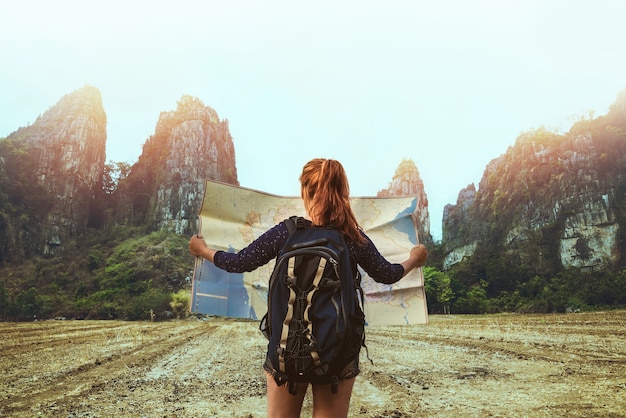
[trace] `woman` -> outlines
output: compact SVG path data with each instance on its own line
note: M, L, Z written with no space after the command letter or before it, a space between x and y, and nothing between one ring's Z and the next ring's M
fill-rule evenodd
M398 281L414 268L424 265L429 254L423 245L415 246L410 252L409 257L402 263L392 264L383 257L372 242L364 233L359 226L350 205L348 180L342 165L336 160L318 158L310 161L304 166L300 179L301 185L301 193L308 219L314 226L333 226L343 234L351 256L376 282L391 284ZM286 224L282 222L269 230L236 254L217 251L208 247L200 235L193 236L188 244L191 255L202 257L212 262L218 267L230 272L252 271L277 257L288 237ZM347 417L355 377L359 372L357 358L356 367L337 385L337 393L332 393L330 385L312 384L314 417ZM291 395L286 385L278 386L266 365L267 379L268 417L299 417L306 390L299 390L296 396Z

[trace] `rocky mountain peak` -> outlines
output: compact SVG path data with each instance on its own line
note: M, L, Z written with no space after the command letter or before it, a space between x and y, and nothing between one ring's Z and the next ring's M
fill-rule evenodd
M619 94L609 113L594 119L581 118L566 134L562 135L540 128L521 134L505 154L491 161L485 170L477 192L471 198L472 190L463 190L456 205L447 207L444 214L443 239L447 255L443 265L448 267L476 253L484 257L499 257L503 264L522 266L528 270L525 274L555 275L562 271L575 269L592 272L618 268L623 263L624 251L622 235L626 184L626 110L626 91ZM505 281L514 275L500 273Z
M423 182L415 163L410 159L404 159L399 165L394 174L388 188L381 190L377 193L377 197L399 197L412 196L417 199L416 210L415 214L421 229L419 232L421 242L428 244L433 242L430 232L430 221L428 209L428 201Z
M100 91L93 86L86 86L62 97L58 103L39 116L32 125L20 128L6 139L23 148L34 169L33 180L42 187L37 194L49 208L42 223L43 242L35 245L42 248L44 254L53 253L63 242L69 236L81 235L86 227L91 204L101 184L106 148L106 115L103 109Z
M156 229L165 228L181 234L188 234L197 232L197 217L203 197L204 187L206 180L213 180L238 185L234 145L229 130L228 120L221 120L216 111L195 97L183 95L177 104L176 110L161 112L154 134L146 142L138 162L133 166L126 182L120 189L123 195L121 213L127 223L146 222Z

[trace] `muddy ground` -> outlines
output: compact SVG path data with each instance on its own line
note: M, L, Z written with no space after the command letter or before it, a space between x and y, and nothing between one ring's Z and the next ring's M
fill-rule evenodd
M619 312L548 315L431 316L429 325L367 328L367 339L372 365L362 356L362 373L355 384L350 417L485 417L489 416L512 417L626 417L626 311ZM29 323L0 323L0 416L21 417L45 416L80 417L265 417L265 382L261 366L266 343L255 322L216 318L158 322L78 321L44 321ZM307 394L303 416L310 416L311 404Z

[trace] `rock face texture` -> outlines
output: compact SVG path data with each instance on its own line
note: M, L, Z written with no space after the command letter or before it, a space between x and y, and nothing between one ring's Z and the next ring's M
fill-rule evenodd
M112 224L140 226L153 230L165 228L183 235L197 232L197 216L202 202L205 180L215 180L238 185L234 146L226 120L220 120L216 112L196 98L185 95L179 100L176 111L161 112L154 134L147 139L141 156L114 190L104 191L106 144L106 115L103 109L101 94L96 87L86 86L64 97L29 126L21 128L0 141L0 233L4 238L0 244L0 262L19 261L32 256L50 256L63 250L64 243L71 237L81 238L89 227L106 227Z
M82 235L86 228L92 203L101 186L105 157L106 135L106 118L99 90L89 85L61 98L58 103L36 119L32 125L19 129L4 140L3 146L14 148L1 154L3 170L8 177L8 188L19 194L20 190L13 181L17 179L23 179L21 192L31 195L23 202L38 206L40 212L27 222L33 230L26 236L16 231L15 224L5 216L7 242L11 241L15 246L25 245L29 251L49 256L69 237ZM20 160L25 166L10 166L16 160Z
M113 190L103 191L106 174L106 119L100 92L94 87L86 86L65 96L29 126L20 128L0 142L0 265L35 257L59 254L68 240L83 237L88 228L105 228L110 225L141 226L150 231L164 229L185 235L195 233L206 179L238 185L235 151L227 120L220 119L217 112L192 96L182 96L175 110L160 113L154 134L145 141L142 154ZM521 135L505 154L490 161L477 189L472 183L459 193L457 202L444 208L442 250L445 254L444 268L451 268L468 259L479 260L480 271L468 280L501 273L505 277L509 266L522 266L525 274L549 277L569 268L592 272L623 269L626 262L626 94L620 93L607 115L578 121L567 134L561 135L539 129ZM417 204L416 216L421 227L420 241L432 245L427 198L419 172L411 160L401 162L387 189L379 191L378 196L415 196Z
M444 269L463 260L464 258L472 255L476 249L477 241L466 243L467 230L472 224L473 221L470 215L470 208L474 205L476 194L476 190L474 184L470 184L459 192L456 205L449 204L444 207L443 216L444 227L442 237L442 243L446 256L444 260Z
M189 96L182 96L175 111L162 112L157 123L154 135L149 138L137 163L131 168L131 172L126 181L119 185L120 203L118 212L123 222L133 224L146 224L152 228L158 229L165 228L180 234L192 234L198 231L197 219L203 196L205 180L213 180L238 185L234 145L230 134L227 120L220 120L216 111L202 103L199 99Z
M416 217L420 242L428 245L432 245L432 237L430 233L430 219L428 209L428 201L424 186L415 163L411 160L406 160L401 161L387 189L380 190L377 194L377 197L415 197L417 201L414 216Z
M445 207L443 222L443 244L447 254L444 263L446 268L473 254L489 252L526 266L536 273L555 274L564 269L580 269L584 271L594 271L622 268L625 261L626 233L626 90L620 94L607 115L591 120L580 119L566 135L558 135L541 129L521 135L505 154L495 159L488 165L480 182L478 191L471 185L460 193L456 204Z

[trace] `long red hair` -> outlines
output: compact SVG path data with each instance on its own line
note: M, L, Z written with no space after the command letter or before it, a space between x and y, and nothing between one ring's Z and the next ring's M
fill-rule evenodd
M306 204L311 216L314 216L316 221L325 226L332 226L336 228L344 235L359 243L365 242L360 232L360 227L352 210L350 203L348 178L342 165L338 160L315 158L304 165L300 179L302 197Z

